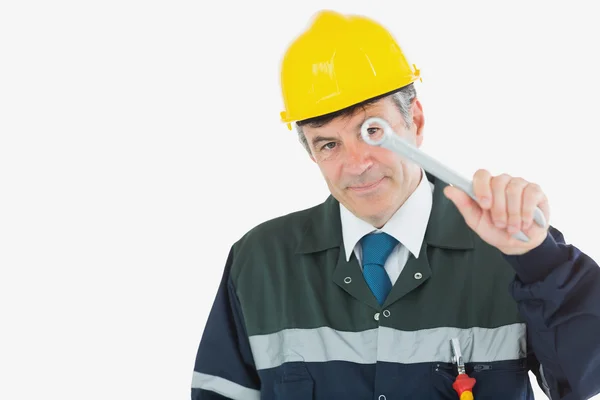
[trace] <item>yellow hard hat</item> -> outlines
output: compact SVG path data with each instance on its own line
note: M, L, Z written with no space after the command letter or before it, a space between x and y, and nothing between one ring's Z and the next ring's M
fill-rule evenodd
M328 114L381 95L392 92L420 79L420 72L415 65L411 68L402 50L392 35L380 24L364 16L343 15L333 11L325 10L315 15L309 28L293 41L284 55L281 66L281 87L285 111L281 112L281 121L287 123L290 130L292 122Z

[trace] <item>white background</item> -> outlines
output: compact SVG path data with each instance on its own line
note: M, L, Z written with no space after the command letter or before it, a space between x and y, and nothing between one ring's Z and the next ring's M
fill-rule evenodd
M285 48L321 7L368 15L390 28L410 59L422 71L423 81L416 86L426 115L425 141L422 149L469 177L479 168L516 175L541 184L551 201L551 221L569 241L600 261L596 227L600 222L596 196L599 74L598 41L600 30L593 1L514 1L510 2L424 1L367 2L361 1L228 2L176 1L6 1L0 7L0 399L188 399L196 350L231 244L259 222L323 202L328 192L318 168L308 158L294 135L280 121L279 63Z

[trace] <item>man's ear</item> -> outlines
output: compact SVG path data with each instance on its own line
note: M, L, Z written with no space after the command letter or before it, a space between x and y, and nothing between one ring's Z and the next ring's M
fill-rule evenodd
M424 119L424 115L422 105L417 97L415 98L411 105L411 109L413 120L413 124L416 129L415 136L417 147L421 145L423 140L424 124L425 120Z

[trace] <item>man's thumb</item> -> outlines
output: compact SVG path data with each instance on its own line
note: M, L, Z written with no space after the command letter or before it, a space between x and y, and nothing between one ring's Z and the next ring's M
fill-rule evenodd
M452 201L464 218L466 223L472 228L476 226L481 216L482 210L474 200L463 191L453 186L448 186L444 188L444 193L448 199Z

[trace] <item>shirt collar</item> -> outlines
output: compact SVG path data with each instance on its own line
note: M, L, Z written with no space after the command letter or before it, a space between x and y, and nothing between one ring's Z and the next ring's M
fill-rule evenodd
M394 237L412 253L418 259L432 207L432 193L434 186L427 178L425 173L422 169L421 180L416 189L383 227L378 229L356 216L340 203L340 213L343 241L347 262L349 260L359 240L365 235L372 232L384 232Z

